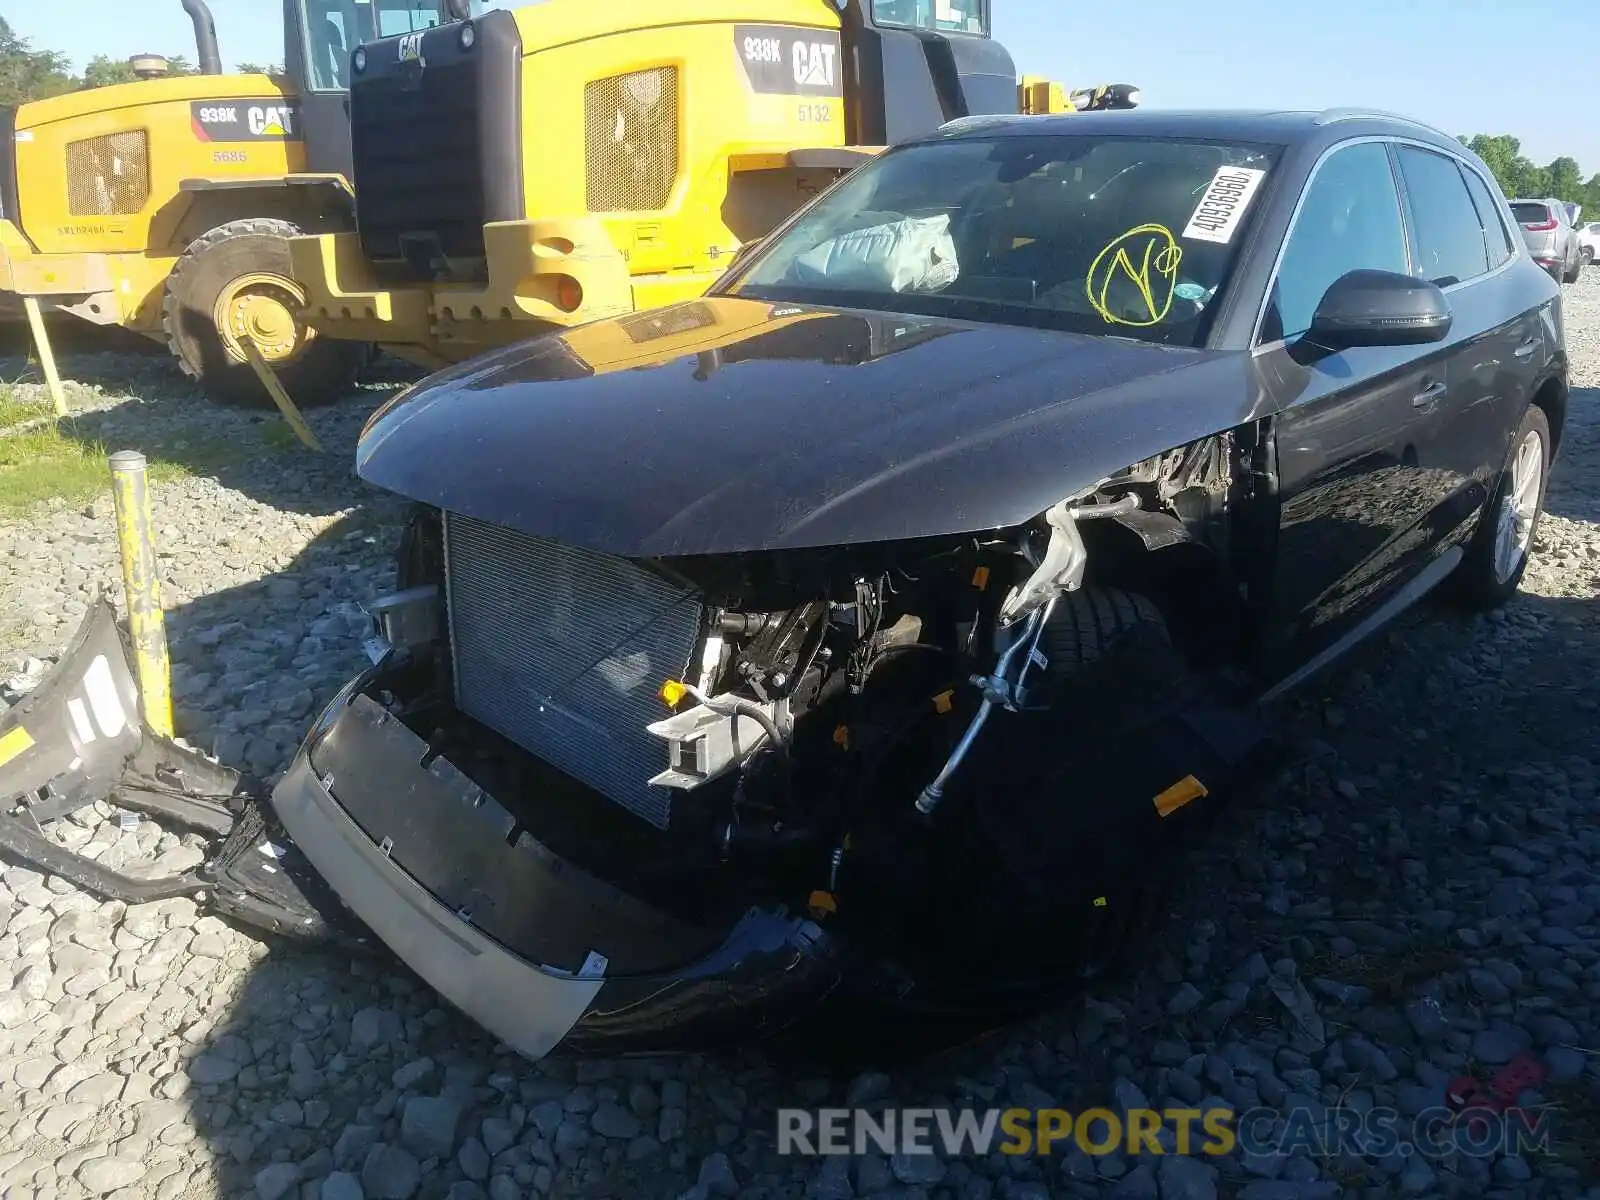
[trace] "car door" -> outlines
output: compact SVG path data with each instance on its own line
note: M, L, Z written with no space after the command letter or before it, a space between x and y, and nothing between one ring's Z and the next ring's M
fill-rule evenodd
M1489 269L1486 275L1449 291L1454 317L1454 333L1463 338L1463 347L1452 366L1452 396L1461 414L1452 451L1475 476L1461 507L1480 506L1496 486L1525 403L1536 387L1546 347L1541 306L1530 303L1512 268L1519 248L1518 234L1490 178L1468 162L1457 161L1485 238ZM1478 508L1463 513L1470 520Z
M1452 309L1452 325L1446 342L1435 349L1443 375L1437 396L1420 411L1427 424L1417 450L1441 551L1466 539L1501 466L1504 434L1511 428L1510 407L1527 391L1516 382L1530 346L1538 346L1536 316L1520 312L1501 269L1511 260L1511 246L1497 212L1480 213L1489 196L1482 180L1458 157L1416 144L1402 143L1394 147L1404 197L1416 274L1443 288ZM1475 200L1467 176L1474 178L1483 198Z
M1259 379L1274 418L1279 527L1259 651L1268 672L1284 671L1342 636L1427 559L1436 537L1427 524L1435 501L1420 461L1432 453L1433 405L1447 386L1447 363L1435 347L1357 347L1334 353L1318 350L1303 338L1326 288L1348 271L1365 268L1409 273L1412 263L1397 181L1387 142L1368 138L1335 146L1319 163L1305 188L1269 290L1254 351Z

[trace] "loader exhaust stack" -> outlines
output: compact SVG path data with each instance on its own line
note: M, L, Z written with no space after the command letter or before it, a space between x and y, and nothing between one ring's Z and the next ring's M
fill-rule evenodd
M205 75L221 75L222 71L219 47L212 15L204 0L182 0L182 6L193 22L196 44L199 73Z

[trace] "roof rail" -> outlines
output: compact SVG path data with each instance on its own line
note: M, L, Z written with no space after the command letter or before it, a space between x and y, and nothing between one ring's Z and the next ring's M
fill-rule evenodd
M1372 119L1392 121L1401 123L1439 135L1442 131L1407 116L1385 110L1349 106L1329 108L1317 114L1313 121L1315 125L1325 125L1349 121Z
M987 128L1013 124L1028 118L1025 114L975 114L950 120L939 126L936 133L953 133L978 128Z

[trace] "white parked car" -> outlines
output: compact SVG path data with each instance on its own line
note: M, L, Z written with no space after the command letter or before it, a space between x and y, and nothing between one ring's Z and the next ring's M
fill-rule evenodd
M1600 256L1600 221L1587 223L1579 228L1577 237L1580 261L1584 266L1592 265Z

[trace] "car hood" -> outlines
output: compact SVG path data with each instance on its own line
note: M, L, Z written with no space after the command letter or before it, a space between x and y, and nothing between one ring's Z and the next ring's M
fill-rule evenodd
M722 553L874 542L1013 527L1128 464L1246 420L1251 400L1247 355L1161 347L1128 339L714 297L541 337L458 365L403 391L373 415L357 449L357 471L375 486L451 511L596 550L637 557Z

